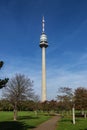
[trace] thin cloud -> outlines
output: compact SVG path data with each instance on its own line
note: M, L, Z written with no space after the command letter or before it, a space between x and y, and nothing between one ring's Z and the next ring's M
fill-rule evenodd
M69 65L69 63L66 65L61 65L60 69L59 67L58 69L57 64L56 66L54 65L55 66L50 66L47 71L47 89L49 93L48 94L48 99L50 99L51 97L51 99L56 97L58 88L61 86L66 87L64 86L68 87L67 86L72 88L74 89L81 86L86 87L87 87L87 67L84 68L85 65L86 67L87 61L86 63L87 54L85 53L83 53L82 56L78 57L77 56L77 61L73 62L75 63L70 63ZM81 69L78 69L79 68Z

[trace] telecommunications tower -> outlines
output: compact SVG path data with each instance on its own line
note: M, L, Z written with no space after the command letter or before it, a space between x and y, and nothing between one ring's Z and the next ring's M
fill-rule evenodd
M40 37L40 45L39 46L41 47L42 51L42 102L46 101L46 49L48 46L47 35L46 37L45 30L45 21L43 16L42 23L42 33Z

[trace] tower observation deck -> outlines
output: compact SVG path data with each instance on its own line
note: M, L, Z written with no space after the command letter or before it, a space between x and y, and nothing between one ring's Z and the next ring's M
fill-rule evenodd
M47 35L46 37L45 30L45 21L43 16L42 23L42 33L40 37L40 47L42 48L43 47L47 48L48 46Z

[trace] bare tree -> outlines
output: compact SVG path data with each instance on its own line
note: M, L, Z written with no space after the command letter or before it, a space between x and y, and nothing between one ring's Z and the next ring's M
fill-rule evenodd
M72 88L66 87L60 87L58 90L57 100L62 103L61 104L61 105L64 110L70 110L72 106L72 99L73 97Z
M33 86L33 81L32 81L27 77L25 75L17 74L16 73L15 77L14 77L11 79L9 81L7 85L7 86L4 91L3 96L9 100L13 106L14 108L14 120L17 120L17 114L18 108L17 110L18 105L22 102L20 101L23 101L27 99L32 99L34 97L34 93L32 88Z
M74 97L73 93L72 88L66 87L60 87L58 91L57 99L58 99L60 103L60 107L61 107L63 111L63 109L66 110L71 110L72 107L72 120L74 125L75 123L75 108L74 101Z

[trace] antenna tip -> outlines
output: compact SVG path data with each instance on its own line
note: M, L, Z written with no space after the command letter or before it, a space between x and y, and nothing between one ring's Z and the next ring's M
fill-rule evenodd
M42 21L45 22L44 17L43 15Z

